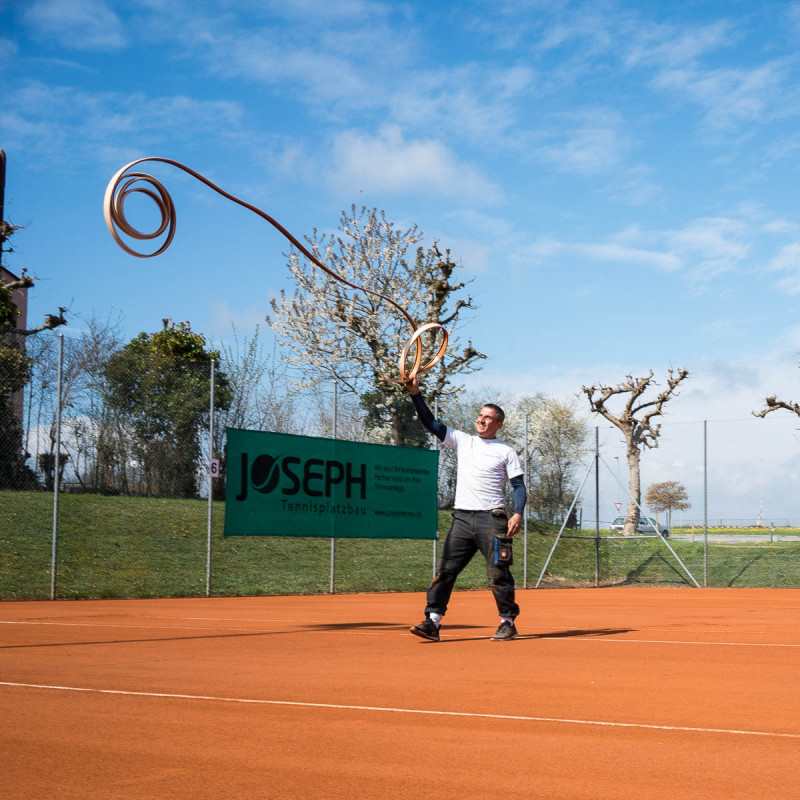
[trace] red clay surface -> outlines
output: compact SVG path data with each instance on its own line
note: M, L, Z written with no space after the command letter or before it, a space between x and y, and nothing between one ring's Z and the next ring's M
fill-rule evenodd
M22 798L415 798L646 798L759 798L800 798L800 590L597 589L520 591L519 640L501 643L488 640L497 624L489 592L455 593L440 644L410 636L408 626L421 620L425 597L419 594L15 603L0 604L0 795L6 800Z

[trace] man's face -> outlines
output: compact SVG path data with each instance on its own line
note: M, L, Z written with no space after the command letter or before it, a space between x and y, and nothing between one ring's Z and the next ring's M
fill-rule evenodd
M497 412L490 408L484 406L480 411L475 422L475 426L477 434L480 438L491 439L495 438L497 432L503 424L497 417Z

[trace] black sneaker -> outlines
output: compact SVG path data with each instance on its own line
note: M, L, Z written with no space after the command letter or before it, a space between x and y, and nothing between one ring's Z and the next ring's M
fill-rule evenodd
M420 624L410 627L410 632L415 635L432 641L440 641L439 628L431 619L427 618L420 623Z
M506 641L515 639L519 635L513 622L503 621L498 628L492 639L499 641Z

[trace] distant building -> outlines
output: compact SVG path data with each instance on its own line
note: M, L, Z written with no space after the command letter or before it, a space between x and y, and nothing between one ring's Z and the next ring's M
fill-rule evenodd
M12 301L19 313L16 322L17 329L25 329L27 324L28 288L21 288L13 291L12 296ZM24 389L20 389L12 398L12 404L21 430L23 431ZM0 279L7 284L20 279L0 264ZM25 350L25 336L14 336L21 349Z
M17 322L17 327L21 329L25 328L27 324L27 316L28 292L27 288L15 289L12 295L12 302L15 304L20 315ZM4 266L0 265L0 278L6 283L10 283L19 280L19 277L12 273Z

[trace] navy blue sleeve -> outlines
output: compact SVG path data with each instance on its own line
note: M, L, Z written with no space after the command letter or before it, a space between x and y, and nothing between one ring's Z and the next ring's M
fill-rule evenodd
M522 515L527 501L527 494L523 475L519 475L510 479L510 483L513 489L513 499L514 513Z
M443 442L446 436L447 428L444 424L434 418L432 413L426 404L421 394L411 395L418 417L425 428Z

